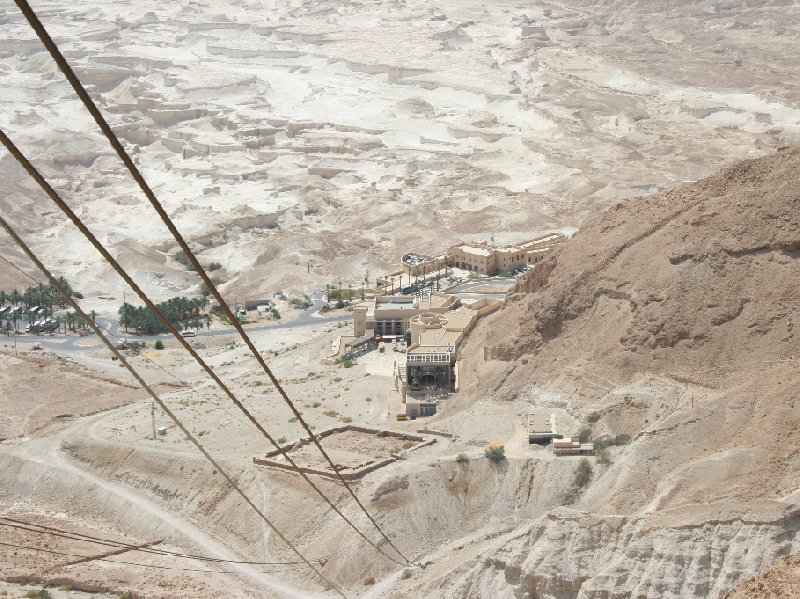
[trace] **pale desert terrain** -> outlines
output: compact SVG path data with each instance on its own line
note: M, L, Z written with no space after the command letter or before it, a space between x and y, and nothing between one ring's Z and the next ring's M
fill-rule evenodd
M219 261L230 296L343 281L355 283L394 268L404 251L441 252L450 241L475 238L505 243L552 230L575 231L589 216L624 199L694 181L748 155L761 155L800 137L800 93L796 76L800 61L795 50L800 12L792 3L589 3L377 2L332 4L315 2L63 3L47 1L33 3L180 227L205 262ZM0 6L0 124L155 295L195 290L198 282L168 257L176 249L11 1ZM3 211L35 236L37 249L88 294L122 288L5 155L0 162L3 179L11 184L1 201Z
M359 283L398 268L398 257L409 250L433 253L462 238L513 242L554 230L575 236L516 285L501 310L479 322L462 352L462 390L432 419L397 422L388 396L394 355L367 354L350 368L322 363L344 328L320 315L306 318L281 303L285 326L251 327L254 341L316 432L350 423L418 434L437 440L353 483L359 498L397 546L426 568L400 566L374 552L297 476L253 464L272 448L173 341L129 357L175 413L285 533L348 597L554 599L771 599L793 589L800 538L800 423L797 326L800 240L800 89L797 50L800 9L790 2L435 3L107 2L58 3L46 0L35 7L203 262L220 261L223 293L234 302L283 290L312 293L332 282ZM56 337L39 353L4 336L0 351L0 596L21 597L49 582L51 597L333 597L231 489L107 352L88 338L73 350ZM0 124L154 298L197 294L198 279L172 258L176 244L147 206L14 6L0 3ZM6 153L0 155L0 208L57 274L66 276L103 318L115 316L124 287ZM240 343L220 326L190 342L280 443L301 440L304 431ZM608 443L607 459L590 458L591 476L583 485L574 483L580 460L528 444L525 423L531 409L556 414L563 428ZM101 558L107 546L10 527L8 518L137 545L225 560L215 563L137 551ZM373 540L380 538L340 485L320 476L314 481ZM329 447L351 457L395 451L393 443L365 445L342 434ZM32 282L0 260L0 289L23 288ZM33 274L27 261L0 235L0 253ZM495 465L483 453L488 444L504 444L507 458ZM168 430L153 441L153 424Z

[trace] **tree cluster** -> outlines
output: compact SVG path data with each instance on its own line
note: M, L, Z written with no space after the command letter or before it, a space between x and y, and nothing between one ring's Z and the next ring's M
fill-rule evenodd
M211 315L201 313L201 309L205 309L210 302L206 297L196 298L174 297L156 305L159 310L176 329L200 329L211 324ZM125 303L118 311L120 317L119 321L126 331L131 327L138 335L153 335L167 332L167 327L157 316L146 307L138 307Z
M8 311L0 319L0 325L8 335L12 330L19 332L21 326L31 325L36 321L53 317L55 311L66 307L67 301L53 285L41 283L35 286L30 286L21 292L14 288L10 293L0 289L0 311L9 308L20 308L12 312ZM67 280L63 276L58 278L59 283L73 298L80 299L84 298L81 294L73 290ZM69 312L65 317L65 332L68 325L73 331L80 322L80 318ZM41 308L35 314L30 311L35 307ZM75 321L71 318L67 321L68 316L73 316Z
M52 312L55 307L62 308L68 305L66 301L56 288L49 284L46 285L41 283L36 286L32 286L27 288L22 292L15 289L10 292L0 290L0 309L10 306L21 306L28 310L32 307L37 306L41 306L48 309ZM58 282L74 297L81 300L84 297L79 293L74 291L66 279L63 276L58 278Z

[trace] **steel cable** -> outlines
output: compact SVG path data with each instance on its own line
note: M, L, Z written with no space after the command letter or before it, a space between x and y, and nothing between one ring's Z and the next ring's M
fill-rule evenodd
M389 560L402 566L408 565L388 555L370 539L336 506L295 462L286 450L266 430L178 331L101 243L96 238L75 213L22 153L4 132L0 129L0 141L58 207L64 213L95 248L170 332L245 416L249 419L260 433L276 448L292 467L353 530L371 546ZM334 466L334 471L338 472Z
M253 355L320 453L361 510L392 549L409 565L421 566L410 561L392 542L365 507L336 467L334 463L283 388L247 334L213 282L147 183L139 170L93 101L75 73L31 7L27 0L15 0L16 4L72 87L142 191L178 244L206 286L218 303Z
M346 595L331 581L319 571L271 521L253 502L237 483L208 452L138 373L110 340L81 308L68 292L19 236L13 228L4 218L0 215L0 225L46 277L52 286L59 291L76 312L94 331L129 372L146 391L190 441L231 486L271 529L323 582L326 588L330 588L346 599Z

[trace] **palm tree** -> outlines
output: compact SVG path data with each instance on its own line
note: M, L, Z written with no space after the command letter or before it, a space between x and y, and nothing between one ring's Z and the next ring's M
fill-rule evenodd
M8 301L8 296L5 291L1 290L0 291L0 308L1 308L5 306L7 301Z
M210 329L210 326L212 322L212 318L210 314L206 314L205 316L206 328Z
M125 332L128 333L128 326L134 324L135 308L130 304L126 302L118 311L119 317L119 324L125 328Z

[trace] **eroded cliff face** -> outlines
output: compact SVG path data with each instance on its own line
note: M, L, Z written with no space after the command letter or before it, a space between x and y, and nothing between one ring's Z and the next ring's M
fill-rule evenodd
M438 552L439 559L415 580L398 584L399 595L445 597L500 597L518 599L718 598L780 557L800 551L800 420L798 363L800 339L795 331L800 313L800 148L785 148L766 158L744 162L691 186L620 205L599 216L518 284L502 311L477 327L464 353L462 392L438 419L455 427L479 397L483 405L522 405L531 410L561 410L586 434L610 444L610 460L594 460L590 482L577 487L572 477L579 460L574 458L561 479L532 481L532 485L572 490L555 496L554 505L526 511L517 524L492 538ZM544 458L534 452L517 457L535 462Z
M544 517L486 545L481 553L466 559L450 572L438 570L425 583L411 588L415 596L490 597L513 599L623 599L651 597L682 599L689 597L719 598L740 579L742 570L759 571L793 548L792 535L800 523L800 512L777 502L765 502L756 506L731 505L724 513L711 505L701 512L687 510L630 517L595 515L564 508L553 510Z

